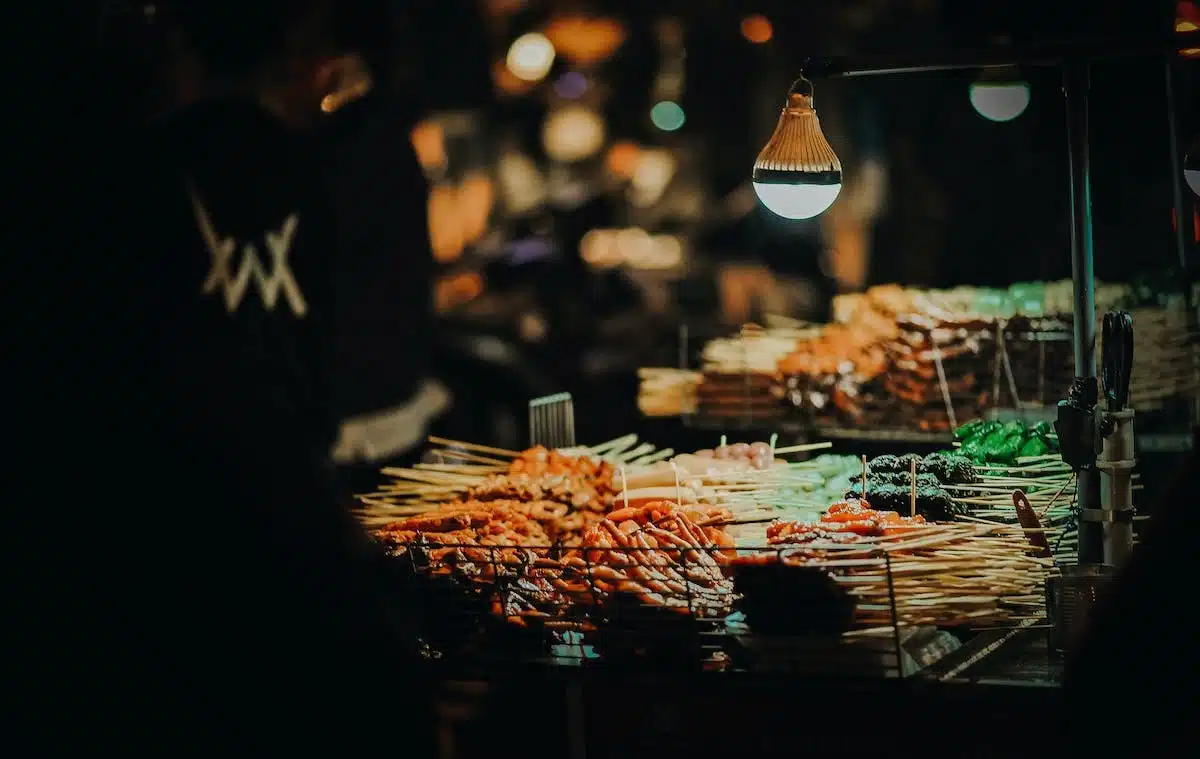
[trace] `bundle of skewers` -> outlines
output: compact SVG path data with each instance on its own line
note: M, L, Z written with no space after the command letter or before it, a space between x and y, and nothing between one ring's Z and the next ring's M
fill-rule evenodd
M360 516L368 526L465 500L485 500L500 497L547 498L576 506L615 490L626 490L629 502L680 497L688 501L752 504L777 493L780 485L802 481L810 475L799 465L791 464L779 456L829 448L829 442L778 448L772 442L722 444L714 449L676 455L673 449L658 449L629 435L599 445L552 451L538 446L520 452L434 437L428 439L437 446L426 455L427 461L408 468L385 468L381 473L390 480L373 492L359 496ZM602 511L612 500L590 510ZM623 479L618 486L612 485L618 476Z
M884 635L892 633L893 612L898 626L935 625L945 627L994 625L1044 617L1044 581L1054 570L1054 560L1029 539L1029 529L979 521L967 524L926 523L920 516L903 517L894 512L873 510L866 502L846 501L831 505L818 523L777 523L769 529L769 541L776 551L751 553L737 560L746 563L776 562L788 568L801 568L829 573L838 587L854 601L855 620L860 626L846 635ZM1054 530L1032 529L1035 534L1052 534Z
M411 562L419 575L486 607L482 615L508 629L577 631L586 636L653 629L695 632L695 625L717 625L734 610L744 610L753 630L769 630L772 619L804 610L807 625L825 619L825 628L853 637L895 634L897 625L981 626L1003 624L1044 614L1041 586L1055 564L1045 546L1057 528L1001 523L944 502L955 481L979 490L988 478L953 458L880 457L873 472L864 456L861 479L842 502L817 506L812 521L780 520L771 495L777 483L813 474L808 465L789 463L780 456L826 445L777 447L771 442L722 444L713 449L675 456L626 438L597 446L563 450L502 451L446 441L449 450L491 460L462 464L458 470L415 468L394 476L396 489L368 496L363 516L388 552ZM788 604L789 592L814 580L824 590ZM763 567L786 570L783 576L755 584ZM436 485L436 497L400 489ZM757 543L737 533L746 527L759 528ZM421 483L450 473L456 480Z

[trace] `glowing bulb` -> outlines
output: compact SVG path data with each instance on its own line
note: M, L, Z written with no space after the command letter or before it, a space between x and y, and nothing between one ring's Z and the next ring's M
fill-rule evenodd
M841 184L821 185L801 184L787 185L754 182L753 186L756 194L764 206L777 215L787 219L798 220L810 219L821 214L833 205L840 193Z
M651 110L650 117L654 126L663 131L676 131L684 125L686 118L683 110L677 103L670 101L663 101L656 104Z
M981 116L995 122L1006 122L1015 119L1025 111L1030 101L1030 90L1027 84L995 84L973 83L970 89L970 99L973 106Z
M555 58L555 49L551 42L542 34L534 32L520 36L511 45L506 58L507 68L519 79L530 82L540 81L549 73Z
M763 205L778 216L796 220L813 218L828 209L838 197L842 182L841 164L822 132L813 104L812 84L802 77L793 84L774 133L760 153L754 165L752 179L754 191Z
M1011 67L984 72L979 79L971 84L969 94L971 104L980 115L993 122L1007 122L1019 117L1028 107L1030 100L1030 89L1028 83L1022 80L1017 70Z

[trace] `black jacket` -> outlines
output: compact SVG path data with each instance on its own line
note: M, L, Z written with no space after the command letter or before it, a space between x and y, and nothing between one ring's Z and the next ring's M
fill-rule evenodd
M338 292L343 293L336 306L331 385L336 406L342 419L398 407L410 399L429 373L434 329L433 296L434 262L429 240L427 217L428 186L408 137L414 120L398 98L372 93L336 112L322 138L326 175L338 221L334 278Z
M351 736L349 694L408 678L408 621L381 558L336 496L328 454L333 429L320 375L323 314L327 312L333 232L327 204L289 133L254 106L224 102L197 108L143 133L110 143L64 187L69 262L61 268L64 338L54 343L53 378L73 433L77 480L95 500L108 502L103 516L63 533L60 553L75 571L70 616L84 630L73 650L138 705L120 704L120 714L176 735L185 725L206 724L209 737L239 724L286 743L314 741L328 729ZM397 710L418 689L398 686L387 692Z

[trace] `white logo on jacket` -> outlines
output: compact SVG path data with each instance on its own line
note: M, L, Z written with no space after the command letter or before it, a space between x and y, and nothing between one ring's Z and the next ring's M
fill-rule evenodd
M307 312L307 304L287 260L299 218L294 213L287 216L278 230L265 232L265 243L270 256L271 268L269 272L259 257L257 247L251 243L242 244L243 259L236 273L231 272L230 267L238 243L235 239L218 236L208 211L192 186L190 194L196 220L211 257L211 267L201 289L202 295L209 295L221 288L227 312L232 313L237 311L251 281L255 282L263 305L268 310L273 310L281 292L293 314L302 318Z

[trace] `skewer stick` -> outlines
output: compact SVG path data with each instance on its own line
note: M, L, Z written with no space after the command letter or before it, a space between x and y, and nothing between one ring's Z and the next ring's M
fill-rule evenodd
M682 505L682 497L680 479L678 468L675 462L671 460L670 465L673 471L676 494L676 502L678 505ZM626 505L628 505L627 496L626 497ZM624 473L622 469L622 475L624 478Z
M915 459L910 462L910 518L916 516L917 494L917 465ZM864 497L865 495L865 483L864 485Z
M503 460L491 457L482 456L472 453L450 449L445 449L439 452L445 457L449 457L465 461L472 461L477 463L490 465L496 468L501 468L507 466L510 462Z
M861 455L861 462L862 467L861 474L861 502L867 502L867 459L866 455Z
M769 440L769 445L771 453L772 460L774 459L777 452L777 448L776 447L778 439L778 433L772 433Z
M486 453L514 458L521 456L521 452L472 443L443 438L435 436L428 436L427 440L432 443L449 446L455 448L461 448L465 450L473 450Z
M811 451L828 449L833 447L832 442L826 441L825 442L813 443L797 445L775 449L775 453L781 454L805 452Z
M637 434L628 434L587 448L594 456L601 456L610 452L617 451L624 451L636 443L637 439Z
M727 445L727 436L724 434L722 434L719 441L719 447L723 447Z
M625 508L629 508L628 493L628 487L626 474L624 465L619 468L620 475Z
M1065 481L1060 489L1056 493L1038 516L1040 519L1045 517L1060 497L1071 483L1074 482L1074 475Z
M642 457L631 463L641 466L648 465L666 459L673 457L675 453L674 449L670 448L666 448L654 452Z

